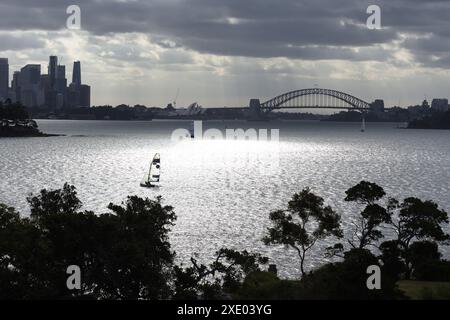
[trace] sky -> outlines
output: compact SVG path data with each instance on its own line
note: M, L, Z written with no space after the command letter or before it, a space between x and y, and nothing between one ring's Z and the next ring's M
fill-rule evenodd
M263 101L292 90L315 87L340 90L369 102L383 98L388 106L420 104L423 99L450 97L450 0L177 0L0 0L0 57L9 58L10 73L29 63L42 64L42 70L46 73L49 55L58 55L66 67L70 80L73 60L81 60L82 83L90 84L92 93L91 101L93 105L143 104L149 106L164 106L174 100L178 91L177 106L181 107L196 102L205 107L239 107L248 105L250 98L258 98ZM81 30L67 29L68 5L79 5L81 12ZM366 20L371 15L366 12L369 5L378 5L381 10L381 29L372 30L367 27Z

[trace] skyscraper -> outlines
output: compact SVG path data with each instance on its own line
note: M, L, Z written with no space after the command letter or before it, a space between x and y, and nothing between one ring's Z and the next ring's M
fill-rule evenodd
M14 102L20 101L20 90L19 79L20 73L19 71L15 71L13 74L13 78L11 84L11 88L14 94L13 93L14 97L12 99L13 103Z
M81 70L80 61L75 61L73 66L72 83L78 86L82 85L81 84Z
M6 58L0 58L0 100L6 100L8 97L9 77L9 66L8 59Z
M49 78L50 82L50 87L53 89L56 83L57 75L57 56L50 56L49 60L48 71Z
M91 87L81 83L81 65L80 61L75 61L73 67L73 82L67 87L66 67L63 65L58 65L58 60L57 56L49 56L48 74L41 74L41 65L35 64L29 64L23 67L20 71L14 72L11 88L9 88L8 61L6 58L0 59L0 102L8 98L13 102L20 102L25 106L30 108L37 107L53 111L60 109L66 109L84 107L90 107Z
M63 65L58 65L57 70L57 77L55 78L60 79L64 79L66 78L65 71L65 66Z
M31 107L39 106L43 104L45 100L44 92L40 89L41 73L41 66L37 64L29 64L21 69L19 77L20 95L21 102L24 106Z
M65 71L65 66L63 65L58 65L57 70L57 77L55 87L56 94L56 98L54 107L56 107L56 109L60 109L64 107L66 105L66 101L67 81Z
M80 106L83 107L90 107L90 86L86 85L81 85L80 88Z

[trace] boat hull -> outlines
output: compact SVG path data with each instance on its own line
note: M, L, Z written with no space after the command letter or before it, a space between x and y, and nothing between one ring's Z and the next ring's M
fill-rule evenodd
M157 186L156 185L148 184L142 184L141 182L140 186L146 188L156 188Z

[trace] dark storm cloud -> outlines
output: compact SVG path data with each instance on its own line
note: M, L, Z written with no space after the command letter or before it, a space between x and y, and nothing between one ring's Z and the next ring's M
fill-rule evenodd
M427 39L407 44L407 48L423 63L431 63L423 56L435 54L435 46L425 45L431 41L450 42L450 1L436 0L427 1L417 0L311 0L307 1L291 0L151 0L122 1L100 0L62 1L2 0L0 7L0 30L33 29L55 30L64 28L66 17L65 8L71 4L78 4L82 10L82 28L94 34L134 32L144 32L154 38L164 47L177 47L181 46L197 51L221 55L263 57L282 57L306 59L339 59L355 61L362 60L388 60L391 52L381 49L381 44L388 44L400 39L401 34L427 35ZM371 3L381 6L383 30L368 30L364 25L367 18L366 9ZM357 53L351 49L356 47L371 49ZM439 66L447 66L445 56Z

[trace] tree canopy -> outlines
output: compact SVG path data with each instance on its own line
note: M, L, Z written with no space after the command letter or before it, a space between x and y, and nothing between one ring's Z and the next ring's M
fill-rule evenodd
M342 230L340 226L340 216L329 206L324 206L324 200L310 191L307 187L299 193L294 195L291 201L289 201L287 210L281 210L270 213L270 219L273 226L268 228L268 234L262 239L266 245L274 244L285 245L291 248L295 249L300 259L300 268L302 275L306 275L305 266L306 255L310 250L318 241L331 236L342 237Z

